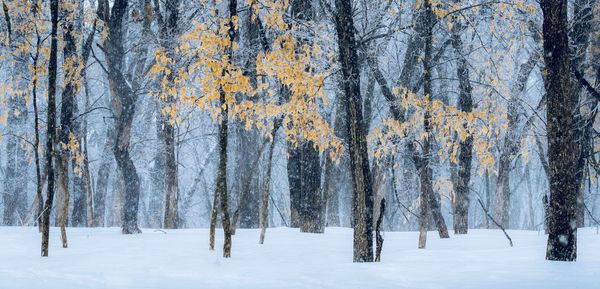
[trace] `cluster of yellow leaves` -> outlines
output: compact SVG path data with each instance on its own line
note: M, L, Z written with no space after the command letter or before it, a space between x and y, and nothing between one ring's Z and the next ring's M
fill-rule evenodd
M458 163L459 141L466 141L470 136L473 140L473 152L479 160L480 168L478 173L482 174L485 169L493 169L495 162L491 149L491 143L500 133L500 123L495 113L490 113L490 107L484 105L471 112L465 112L452 105L448 105L439 100L430 100L428 96L421 98L406 89L394 89L394 93L397 97L402 107L410 116L403 122L389 118L384 120L382 128L374 128L368 139L372 145L374 158L379 159L389 154L395 153L400 149L399 142L408 138L421 139L428 137L439 144L438 154L441 160L449 159L451 162ZM425 131L423 125L425 112L429 112L431 129L429 133Z
M59 9L63 11L67 12L66 15L65 19L63 21L71 22L74 21L75 13L78 10L79 6L78 1L72 0L61 0L63 1L59 1Z
M81 60L79 56L72 56L65 59L64 58L63 69L64 78L63 85L70 84L74 86L75 91L79 91L81 84L81 73L84 68Z
M82 173L81 166L83 163L85 156L82 150L80 150L80 146L79 142L75 136L71 131L69 134L69 143L65 143L67 144L61 142L60 145L62 149L68 151L74 158L75 162L75 166L73 169L74 173L76 173L80 177Z
M257 56L256 61L256 71L259 76L258 82L255 86L243 68L229 58L229 51L237 52L238 44L230 40L228 33L230 18L219 18L214 24L194 23L193 29L181 36L179 45L175 53L184 58L193 60L186 66L173 71L176 66L172 56L161 50L156 51L155 63L150 72L160 84L160 91L155 93L160 100L176 99L178 105L194 106L199 109L208 111L216 121L223 109L227 109L228 116L241 120L247 129L255 128L269 137L275 121L281 120L284 132L289 142L295 144L301 141L311 141L322 153L327 149L334 158L342 150L342 144L319 112L320 107L327 104L326 95L322 89L325 76L324 72L319 72L314 63L318 63L317 58L324 57L318 45L301 44L293 35L294 28L290 30L282 18L289 1L269 1L261 1L260 7L253 1L248 1L257 17L259 11L264 9L265 26L277 35L270 50ZM177 106L173 104L163 109L163 113L169 115L173 119L177 119ZM238 17L233 17L233 23L237 30ZM226 102L221 106L220 101L221 93Z

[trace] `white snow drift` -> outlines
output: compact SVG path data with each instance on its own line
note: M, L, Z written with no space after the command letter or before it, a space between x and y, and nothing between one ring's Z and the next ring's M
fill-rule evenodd
M46 289L113 288L258 288L262 289L303 288L419 288L503 289L562 288L600 288L600 236L593 228L579 230L578 261L574 263L549 262L544 260L546 236L536 231L509 231L516 246L511 248L501 232L496 230L470 230L468 235L456 236L443 240L439 239L436 232L430 232L426 250L417 249L417 232L386 232L381 263L352 264L352 230L344 228L327 228L326 233L318 235L300 233L296 230L286 228L268 229L265 245L258 245L259 230L238 230L233 240L232 259L222 259L222 231L217 232L217 247L215 251L208 251L208 230L201 229L156 231L148 228L141 235L121 235L119 228L68 229L70 248L61 248L58 229L51 228L50 258L39 258L40 237L35 227L0 227L0 288L42 288Z

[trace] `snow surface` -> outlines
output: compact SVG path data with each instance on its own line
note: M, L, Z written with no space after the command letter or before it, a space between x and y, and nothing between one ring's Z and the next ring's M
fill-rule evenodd
M589 289L600 288L600 238L595 229L589 228L579 230L579 259L574 263L544 261L546 236L536 231L508 231L516 246L511 248L500 230L470 230L468 235L456 236L443 240L439 239L436 232L430 232L426 250L417 249L418 232L386 232L381 263L352 264L352 229L328 227L325 234L304 234L289 228L268 229L264 246L258 244L259 230L239 230L233 240L232 259L222 259L222 231L217 231L217 247L215 251L208 251L208 229L169 230L165 233L149 229L138 235L120 235L120 228L69 228L69 249L61 248L58 228L52 228L50 258L39 258L40 235L34 227L0 227L0 288L62 288L162 288L166 289L187 288L338 288L342 289L361 288L459 288L463 289L516 288L582 288Z

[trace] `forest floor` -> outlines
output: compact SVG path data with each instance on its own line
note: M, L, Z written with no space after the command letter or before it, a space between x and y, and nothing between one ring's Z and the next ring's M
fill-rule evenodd
M208 251L208 229L160 230L148 229L138 235L120 235L120 228L68 228L69 249L61 248L58 228L51 228L50 258L39 258L40 236L34 227L0 227L0 288L42 288L46 289L113 288L258 288L262 289L305 288L412 288L501 289L562 288L600 288L600 236L594 227L579 230L578 262L566 263L545 261L546 236L536 231L508 231L514 242L512 249L500 230L470 230L468 235L456 236L443 240L439 239L436 232L429 232L427 250L417 250L418 232L386 232L381 263L352 264L352 230L345 228L327 228L325 234L303 234L294 229L282 228L268 229L264 246L258 244L259 230L239 230L233 239L232 259L222 259L222 231L217 231L217 247L215 251Z

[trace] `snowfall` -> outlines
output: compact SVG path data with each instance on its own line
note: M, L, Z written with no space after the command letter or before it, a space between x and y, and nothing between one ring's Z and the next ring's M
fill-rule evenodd
M600 236L595 228L580 228L578 238L578 261L570 263L545 261L546 235L537 231L507 231L515 243L512 248L500 230L470 230L468 235L451 235L451 239L440 239L435 232L428 232L427 249L417 249L418 232L385 232L381 263L352 263L352 230L347 228L328 228L324 234L305 234L289 228L269 228L263 245L258 244L259 230L239 230L233 239L232 258L222 258L222 231L217 231L217 246L215 251L208 251L208 229L159 230L147 229L137 235L121 235L119 228L68 228L69 248L62 249L57 228L51 230L50 258L40 258L40 235L34 227L0 227L0 288L42 288L46 289L113 288L258 288L262 289L303 288L408 288L423 289L432 288L489 289L534 288L589 289L600 288Z

